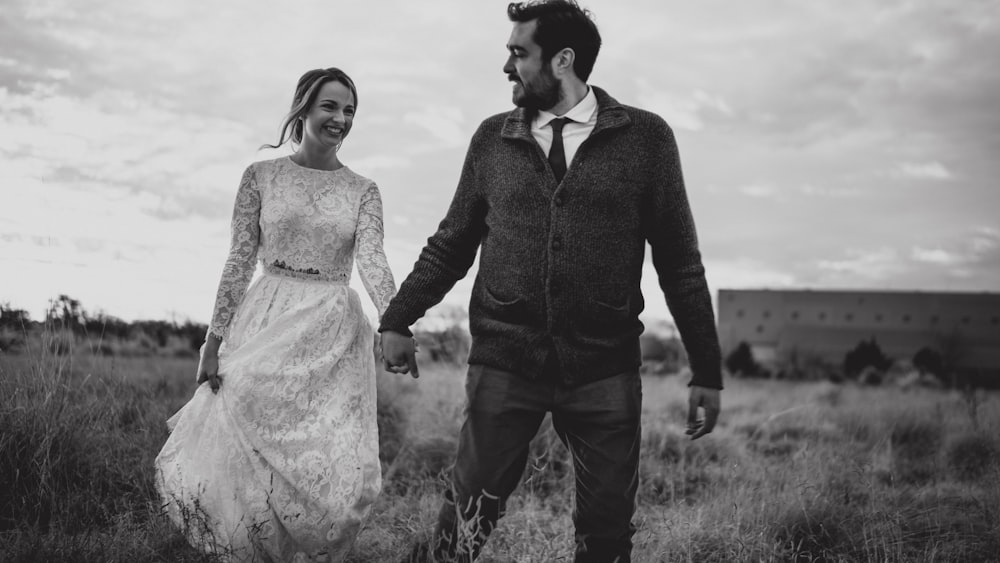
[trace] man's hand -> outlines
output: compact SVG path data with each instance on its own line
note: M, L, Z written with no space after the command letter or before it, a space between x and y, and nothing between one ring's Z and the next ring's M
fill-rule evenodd
M415 342L413 338L393 331L386 330L381 333L381 343L382 353L385 370L392 373L410 373L413 378L419 378L419 373L415 356Z
M690 435L692 440L699 438L704 435L712 432L717 422L721 408L720 390L697 386L690 386L689 408L686 434ZM698 413L699 406L704 410L704 418L699 418Z

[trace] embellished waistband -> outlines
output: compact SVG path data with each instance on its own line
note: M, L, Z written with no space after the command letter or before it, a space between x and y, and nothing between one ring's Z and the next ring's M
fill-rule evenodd
M321 273L316 271L304 271L292 269L275 264L265 264L263 269L266 274L299 280L341 285L347 285L350 280L350 272Z

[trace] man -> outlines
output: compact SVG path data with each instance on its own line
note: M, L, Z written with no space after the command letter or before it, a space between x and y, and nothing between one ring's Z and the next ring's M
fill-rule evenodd
M548 411L559 436L572 454L576 473L576 562L630 562L639 456L641 398L639 337L643 327L638 317L644 306L640 282L647 241L662 288L689 355L693 376L690 389L688 431L694 439L712 431L719 413L721 381L720 354L713 313L673 135L666 123L654 114L620 104L601 89L586 85L602 40L588 13L570 0L510 3L507 14L513 23L504 70L512 84L515 110L486 119L474 134L450 208L382 318L380 328L387 368L400 373L416 369L410 326L442 298L481 255L469 309L472 338L467 385L468 400L449 492L442 507L432 547L437 560L473 560L498 520L525 467L530 442ZM706 412L702 422L697 415L699 406Z

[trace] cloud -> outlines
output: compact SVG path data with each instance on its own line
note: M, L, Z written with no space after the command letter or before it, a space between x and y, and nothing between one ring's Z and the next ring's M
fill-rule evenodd
M228 217L240 172L249 161L272 156L255 148L272 140L302 70L339 65L357 80L361 103L355 129L341 153L348 165L380 183L387 215L386 243L404 274L449 204L471 131L482 118L510 108L509 90L500 71L509 27L502 4L442 0L431 9L420 3L389 1L376 9L367 4L303 0L294 8L256 0L217 0L207 12L197 0L113 2L109 0L4 0L0 26L0 270L14 266L50 283L23 283L32 300L43 290L68 291L59 280L73 280L122 316L177 304L173 290L151 299L151 288L180 288L193 316L205 320L227 242ZM722 19L715 3L630 2L627 9L611 0L589 0L605 40L593 80L622 102L659 112L675 129L711 282L769 286L808 283L815 287L867 285L981 289L1000 286L999 192L993 188L1000 173L1000 116L993 98L1000 89L1000 16L992 0L801 3L774 0L727 5ZM106 274L123 266L139 290L122 292L119 279ZM893 184L932 188L946 182L950 189L893 190ZM191 267L211 274L191 277Z
M937 265L954 265L966 261L966 257L938 248L931 249L914 247L911 255L913 259L919 262L924 262Z
M760 183L756 183L737 187L739 192L750 197L759 198L774 198L779 196L779 190L774 184Z
M813 196L833 198L851 198L860 197L864 195L862 191L855 187L835 187L821 186L807 183L799 186L799 191L806 196Z
M252 146L251 133L245 125L230 121L203 117L172 109L157 101L143 98L132 92L111 90L80 98L60 94L58 88L39 88L29 94L19 94L0 88L0 139L6 148L1 156L20 162L18 175L42 182L45 190L49 185L93 182L138 193L154 194L159 203L144 208L163 217L181 217L192 214L214 217L227 214L241 170L253 155L241 147Z
M1000 229L989 227L978 227L974 232L970 243L972 252L976 255L982 255L1000 249Z
M890 275L900 270L901 266L899 254L895 249L886 247L871 249L850 249L845 252L846 256L840 259L833 259L819 260L816 265L820 270L824 270L835 276L847 275L868 280L883 280Z
M435 138L446 148L455 148L464 146L467 142L467 134L462 127L464 120L461 109L455 107L438 105L409 112L403 115L403 122L418 126ZM417 142L416 145L423 145L424 143Z
M794 287L798 283L795 275L786 269L764 261L747 258L739 258L727 260L715 260L707 259L705 264L707 276L711 285L720 288L765 288Z
M698 131L706 128L706 120L710 120L732 116L734 113L727 101L721 95L708 93L700 89L695 89L690 94L681 95L665 90L660 90L653 87L647 79L641 77L635 81L640 105L658 114L665 119L672 128L681 130Z
M933 161L922 163L911 163L913 162L900 163L894 170L892 174L894 177L917 179L944 180L952 179L953 175L945 166L938 162Z
M363 174L391 169L404 169L413 163L410 158L387 154L373 154L371 155L352 159L350 165L351 168Z
M969 266L990 264L1000 256L1000 230L992 227L981 226L973 229L969 233L954 240L949 244L930 248L915 246L911 252L911 256L914 261L937 266L952 266L965 265Z

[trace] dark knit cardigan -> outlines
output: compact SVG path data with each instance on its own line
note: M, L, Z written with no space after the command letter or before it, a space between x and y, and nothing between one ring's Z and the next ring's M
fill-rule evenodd
M469 318L472 340L469 361L520 373L532 378L541 376L549 350L555 349L565 384L577 385L637 369L641 363L639 336L644 328L638 317L645 304L640 288L646 242L650 243L653 265L690 360L694 385L721 389L721 358L713 312L673 133L664 120L652 113L620 104L600 88L594 88L599 106L596 127L576 153L562 182L558 184L543 152L530 133L532 114L521 108L485 119L473 136L451 206L382 317L380 329L408 333L408 327L434 305L467 273L480 249L479 265L470 303Z

